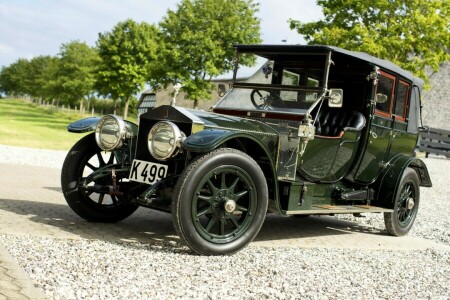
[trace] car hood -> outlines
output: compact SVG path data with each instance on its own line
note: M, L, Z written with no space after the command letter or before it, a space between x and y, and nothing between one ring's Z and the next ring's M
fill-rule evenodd
M198 110L163 105L155 108L140 116L140 128L145 127L144 132L147 132L155 121L171 121L176 123L181 126L184 124L189 126L190 130L186 127L184 128L187 135L206 129L222 129L232 131L239 131L252 134L278 135L278 133L275 128L257 120L220 114Z
M264 123L257 120L250 119L208 112L196 110L192 110L188 109L188 111L200 119L204 123L205 129L210 129L214 128L227 129L235 131L243 131L251 133L268 134L273 135L277 135L278 133L275 129L268 125Z

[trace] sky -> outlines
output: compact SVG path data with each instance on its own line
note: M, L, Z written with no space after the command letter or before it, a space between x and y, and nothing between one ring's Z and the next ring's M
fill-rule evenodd
M58 55L61 44L76 40L86 42L89 46L94 46L99 33L111 31L114 26L119 22L130 18L138 22L159 23L166 14L168 9L175 10L179 0L0 0L0 66L7 66L21 58L29 59L41 55ZM278 44L285 40L289 44L305 43L301 36L289 29L288 19L291 18L305 22L321 19L322 15L321 8L316 5L315 0L259 0L260 8L258 15L261 21L261 27L263 43L270 44Z

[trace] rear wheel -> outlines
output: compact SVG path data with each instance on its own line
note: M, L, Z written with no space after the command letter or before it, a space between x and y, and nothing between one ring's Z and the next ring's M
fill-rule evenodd
M172 202L172 211L174 226L180 237L191 250L203 255L220 255L231 254L240 250L253 240L259 231L265 218L268 202L268 196L267 185L264 174L256 162L246 154L234 149L222 148L211 152L197 159L190 164L181 175L176 185Z
M417 215L420 197L419 180L417 173L411 168L407 168L404 172L395 198L394 211L391 213L385 213L384 218L386 229L389 234L396 236L403 236L407 234L411 228Z
M64 196L71 209L81 217L92 222L117 222L131 215L138 207L126 201L124 196L112 195L105 192L95 192L84 190L80 188L80 182L95 171L102 167L113 164L117 162L114 152L106 152L101 150L96 144L94 134L89 134L78 141L69 152L65 160L62 168L61 179L62 188ZM112 185L112 176L107 176L95 180L91 185ZM118 174L116 181L119 186L124 179Z

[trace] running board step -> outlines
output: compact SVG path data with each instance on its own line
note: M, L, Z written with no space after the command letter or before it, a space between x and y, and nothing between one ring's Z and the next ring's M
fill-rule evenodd
M293 215L297 214L299 215L304 214L308 215L315 214L342 214L365 213L389 212L391 212L394 210L380 207L365 205L345 206L321 205L317 205L311 207L313 208L308 210L288 211L285 212L286 215Z

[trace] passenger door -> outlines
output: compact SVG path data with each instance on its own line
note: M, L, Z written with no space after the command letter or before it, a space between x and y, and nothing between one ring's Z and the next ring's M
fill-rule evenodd
M395 105L393 111L393 126L392 139L387 160L390 161L394 156L401 155L412 156L417 140L417 135L414 133L407 133L408 121L407 119L410 95L411 91L411 84L404 80L400 79L397 85L395 97Z
M367 146L364 155L356 172L355 179L363 183L372 183L386 166L388 159L389 150L392 136L393 121L392 114L394 98L394 90L396 82L396 77L380 70L380 77L376 89L377 101L374 115L370 129L370 133Z

